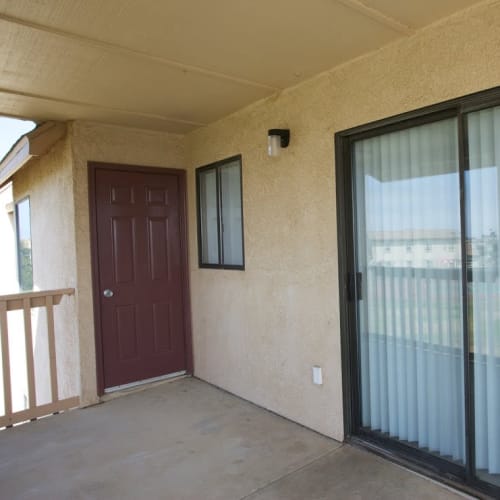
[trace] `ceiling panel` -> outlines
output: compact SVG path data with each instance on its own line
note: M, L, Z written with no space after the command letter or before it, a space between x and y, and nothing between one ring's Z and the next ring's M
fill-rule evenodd
M111 52L39 31L28 31L21 27L7 24L6 29L0 31L0 66L7 69L0 73L0 88L11 89L24 93L34 94L131 111L164 115L180 120L188 120L200 124L208 123L236 109L268 95L270 91L257 87L244 85L228 80L221 80L205 74L199 74L162 64L158 64L151 60ZM37 47L45 48L41 53Z
M10 109L0 111L30 118L48 109L44 103L51 102L55 112L69 119L84 117L106 121L127 119L133 127L147 125L162 130L166 127L182 131L211 122L248 104L330 68L410 34L412 30L477 2L473 0L423 0L416 2L389 0L225 0L73 0L0 0L0 87L4 92L1 102ZM36 96L40 97L42 104L35 106Z
M227 80L219 80L208 75L198 74L152 63L151 61L138 59L132 65L128 57L112 54L107 54L96 64L92 74L92 86L83 80L74 88L74 95L81 96L84 101L99 102L115 107L125 107L150 113L166 114L174 118L202 123L208 123L252 102L269 95L269 91L259 88L243 85Z
M76 81L86 75L90 77L93 68L102 55L99 51L90 49L86 46L41 32L35 31L0 21L0 67L4 69L0 73L0 87L14 88L25 91L48 91L52 88L62 97L67 97Z
M187 0L180 2L169 2L166 8L159 7L159 2L147 0L147 8L138 13L133 10L122 12L117 21L120 27L112 36L114 41L123 45L137 47L147 52L161 55L166 58L185 62L192 65L276 87L286 87L361 53L394 40L399 34L332 0L310 0L303 2L282 0L264 1L233 0L217 1L221 9L213 9L213 2L202 2L195 0ZM140 16L141 22L129 24L124 21L135 15ZM352 36L354 24L357 28L357 37ZM145 28L153 25L151 31Z
M0 11L10 16L95 39L110 42L205 69L281 88L288 86L368 50L372 50L397 38L400 34L333 0L274 0L270 2L262 0L216 0L212 2L196 0L172 0L168 1L146 0L132 2L120 0L87 0L83 2L62 2L58 0L0 0ZM352 36L354 26L358 36Z

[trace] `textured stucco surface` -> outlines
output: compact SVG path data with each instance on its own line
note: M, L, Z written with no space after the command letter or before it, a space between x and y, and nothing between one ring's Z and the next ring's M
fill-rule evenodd
M52 149L44 156L31 161L13 177L13 195L15 203L29 195L30 201L33 272L33 287L35 291L77 287L75 274L76 258L74 232L74 209L72 191L73 175L71 149L69 137L67 136L54 145ZM75 321L75 297L64 297L60 305L54 308L59 390L61 398L79 394L78 333ZM44 309L33 309L33 324L35 359L35 373L37 381L37 393L38 403L49 402L50 396L46 320ZM16 260L12 264L16 267Z
M434 25L409 38L325 73L303 84L252 106L187 136L191 275L195 371L198 376L332 437L343 439L336 226L334 138L337 131L498 85L500 81L498 50L500 43L500 1L491 1ZM198 269L197 260L194 168L239 153L243 155L243 189L246 265L245 272ZM266 130L283 126L291 130L291 146L278 158L266 157ZM311 365L323 366L324 386L312 385Z
M184 164L184 142L182 136L160 132L153 132L86 122L73 122L70 128L74 173L73 182L75 210L76 246L77 261L76 272L78 287L77 301L81 379L81 394L82 404L90 404L97 401L95 340L94 331L92 293L88 191L88 175L87 162L92 161L175 168L181 168Z
M0 248L0 294L16 293L18 288L17 283L16 250L16 242L13 203L13 195L12 184L8 184L0 188L0 237L1 241Z

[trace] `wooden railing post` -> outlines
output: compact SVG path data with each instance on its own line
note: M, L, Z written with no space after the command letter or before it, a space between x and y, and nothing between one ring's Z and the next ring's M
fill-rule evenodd
M25 333L25 344L27 367L28 390L29 394L29 409L36 408L36 388L35 381L34 362L33 341L31 315L31 303L30 298L23 298L23 305L24 325Z
M49 294L46 298L46 309L47 325L48 341L49 357L50 369L51 391L52 403L57 402L59 399L58 389L57 368L56 356L55 333L54 319L53 300L53 296Z
M10 364L9 341L7 310L6 302L0 302L0 328L1 342L3 377L4 407L5 415L7 419L10 419L12 415L12 404L11 381Z

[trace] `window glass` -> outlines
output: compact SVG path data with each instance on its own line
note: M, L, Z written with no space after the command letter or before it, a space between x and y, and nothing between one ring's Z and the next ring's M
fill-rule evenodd
M239 162L234 162L225 166L221 167L221 199L223 227L222 234L224 252L223 253L224 263L227 265L243 265L242 228L242 213L241 209L242 203L241 197L240 174L240 167Z
M30 212L30 202L28 197L16 204L16 218L17 238L18 260L18 266L19 286L21 290L32 290L33 286L33 269L32 260L31 237Z
M201 242L200 240L202 258L202 262L210 264L219 264L219 258L218 218L217 195L217 173L215 169L204 171L199 174L199 187L200 219L199 221L201 233Z
M476 472L480 479L500 486L500 314L500 260L498 251L500 228L500 147L500 106L470 113L467 118L469 169L465 171L466 202L468 219L466 221L466 247L467 251L469 328L474 402L475 443L475 460Z
M241 177L241 157L234 157L197 169L198 199L199 258L200 267L216 267L234 269L244 269L244 261L242 206Z
M463 291L460 269L451 269L443 254L441 241L456 241L461 232L460 203L459 152L456 118L451 118L354 141L353 178L356 207L354 221L356 229L356 271L362 274L363 291L356 302L358 327L361 421L363 431L395 440L457 464L465 464L465 426L463 334L463 316L461 306ZM424 248L429 240L434 241L427 252L403 253L402 241L410 241L415 247ZM393 251L386 253L387 264L382 267L373 264L380 258L375 252L381 244ZM422 259L427 261L426 268L422 268Z

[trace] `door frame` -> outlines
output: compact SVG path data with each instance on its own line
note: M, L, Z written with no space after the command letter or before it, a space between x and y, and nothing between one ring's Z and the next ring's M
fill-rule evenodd
M189 273L187 215L187 194L186 171L180 169L123 164L102 162L88 161L88 185L90 229L92 286L94 313L94 330L96 357L97 387L97 393L99 397L105 393L104 380L104 358L102 344L103 339L101 321L101 313L99 279L99 250L97 232L96 173L100 170L112 170L118 172L160 174L174 175L177 179L179 190L179 224L181 268L181 290L183 306L183 320L186 363L186 372L192 375L194 370L191 316Z
M344 441L355 443L389 459L461 490L474 494L478 491L497 496L499 488L474 477L475 462L474 445L474 411L472 373L470 366L470 348L468 340L467 306L463 311L464 339L464 373L465 413L467 462L464 467L465 475L457 474L453 466L443 471L443 460L385 438L376 438L359 431L360 410L359 403L360 398L356 308L357 295L355 270L355 258L354 217L352 171L353 166L351 150L354 141L450 117L456 117L458 121L459 151L461 230L462 254L465 255L465 208L463 174L468 167L468 151L464 139L465 122L464 115L469 112L500 105L500 86L490 89L354 127L335 134L335 163L337 226L338 271L342 373L344 432ZM462 301L467 305L467 272L465 262L462 267Z

